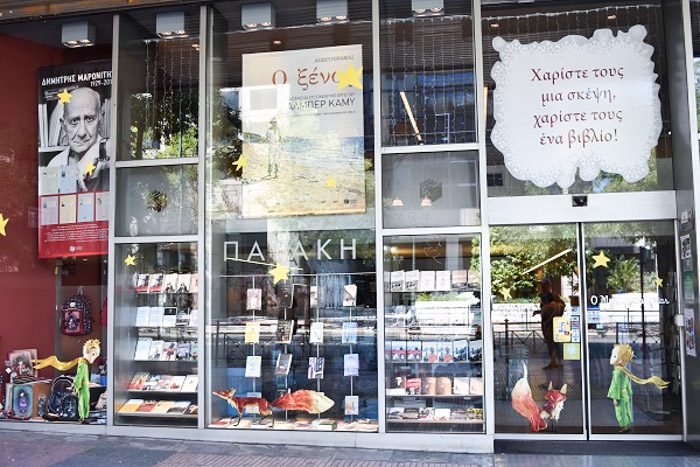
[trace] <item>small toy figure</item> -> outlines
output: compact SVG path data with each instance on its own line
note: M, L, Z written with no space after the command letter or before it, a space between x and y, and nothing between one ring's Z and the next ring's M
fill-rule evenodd
M91 339L86 341L83 347L83 356L67 362L62 362L54 355L44 359L38 359L33 361L35 369L41 369L50 366L64 372L76 366L77 364L77 371L73 381L72 389L78 395L78 412L81 421L85 419L89 414L90 395L89 388L89 365L93 363L100 355L100 341L96 339Z
M618 423L621 428L620 433L628 432L631 428L633 417L632 405L633 395L631 380L640 385L649 384L653 384L660 389L665 389L669 383L656 376L645 379L640 378L629 371L626 367L635 356L630 345L626 344L618 344L613 347L610 359L610 364L614 367L610 386L607 397L613 400L615 409L615 413Z

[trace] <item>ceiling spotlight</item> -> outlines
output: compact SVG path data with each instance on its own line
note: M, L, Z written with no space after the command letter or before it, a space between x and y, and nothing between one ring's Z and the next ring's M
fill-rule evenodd
M393 198L392 203L391 205L394 207L403 207L404 205L401 199L398 196Z
M498 28L500 26L499 23L493 23L489 25L491 26L489 27L494 28Z
M176 11L174 12L160 13L156 15L156 33L159 37L167 39L172 39L176 38L187 37L185 26L185 15L184 11Z
M348 21L347 0L317 0L316 5L316 14L317 22L323 24L346 22Z
M241 24L243 29L248 30L270 29L274 27L275 21L273 5L268 2L245 4L241 6Z
M614 15L608 15L607 18L609 20L613 20L617 19L617 16L613 14Z
M432 202L430 198L427 196L425 196L421 201L421 207L430 207L432 206Z
M278 39L272 41L272 44L277 46L282 45L282 41Z
M413 15L417 17L439 16L444 14L444 0L412 0L412 7Z
M69 48L87 47L95 45L95 26L87 21L80 21L82 22L66 23L62 25L62 41L63 45Z

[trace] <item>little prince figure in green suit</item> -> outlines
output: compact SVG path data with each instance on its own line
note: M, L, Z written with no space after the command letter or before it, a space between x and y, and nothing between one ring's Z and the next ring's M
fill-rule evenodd
M634 357L633 349L627 344L618 344L614 346L610 359L610 364L614 367L612 377L607 397L613 400L616 418L621 429L620 433L628 432L631 428L633 420L632 404L633 398L632 381L638 384L654 384L657 388L662 389L666 388L669 383L656 376L645 379L640 378L630 372L626 367Z
M93 363L100 355L100 341L96 339L89 339L83 346L83 356L74 359L68 362L62 362L54 355L44 359L33 360L35 369L42 369L50 366L64 372L72 368L77 366L76 376L74 378L72 387L78 398L78 413L81 421L87 418L89 414L90 403L89 380L90 376L89 365Z

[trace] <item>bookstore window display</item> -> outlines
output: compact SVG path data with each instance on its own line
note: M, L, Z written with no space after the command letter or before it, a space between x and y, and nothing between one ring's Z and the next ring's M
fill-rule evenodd
M470 2L382 0L380 4L381 23L382 83L382 144L386 146L468 143L476 141L476 112L474 88L474 59Z
M478 249L478 236L422 236L418 237L390 237L385 243L385 319L386 415L387 431L432 432L484 432L482 352L481 276Z
M376 278L372 136L371 3L366 1L348 2L346 11L317 18L317 9L277 1L253 11L237 2L221 2L213 6L210 75L217 78L210 90L211 138L207 152L207 289L210 305L207 310L207 426L219 429L308 430L319 431L378 431L376 329ZM256 29L256 22L267 22L260 14L271 20L271 28Z
M115 424L171 425L196 426L198 409L197 389L198 385L198 292L197 253L195 244L164 243L160 244L122 244L117 249L117 290L121 291L115 304Z

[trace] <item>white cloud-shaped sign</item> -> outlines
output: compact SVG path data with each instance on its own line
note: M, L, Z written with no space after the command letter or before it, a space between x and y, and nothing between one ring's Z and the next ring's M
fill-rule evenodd
M531 182L540 187L547 187L556 184L565 189L575 182L577 169L581 180L592 181L602 171L620 175L628 182L637 182L648 175L648 160L662 130L661 107L652 57L653 47L643 42L647 32L643 26L635 25L627 32L619 31L616 37L610 29L596 30L590 39L574 35L567 36L556 42L547 41L522 44L517 40L508 42L500 37L493 38L493 47L501 56L490 72L496 84L494 95L494 117L496 123L491 134L492 143L504 156L506 167L515 178Z

